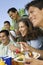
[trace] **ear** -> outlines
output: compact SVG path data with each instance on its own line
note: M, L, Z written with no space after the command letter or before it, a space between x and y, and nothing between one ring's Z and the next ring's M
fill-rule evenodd
M16 10L16 15L18 13Z

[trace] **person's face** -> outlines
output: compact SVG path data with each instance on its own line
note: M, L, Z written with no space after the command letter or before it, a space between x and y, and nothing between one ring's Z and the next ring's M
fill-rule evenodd
M9 31L10 29L10 25L7 23L4 24L5 29Z
M3 33L0 33L1 41L4 45L5 44L9 41L8 40L9 37L5 35L7 34Z
M10 11L9 14L9 16L12 18L10 19L16 20L17 16L17 11L15 12Z
M27 32L27 27L22 21L20 22L19 23L19 30L21 34L23 37L26 36Z
M40 10L39 8L32 6L30 6L28 10L29 18L31 22L32 22L34 27L42 27L43 25L43 9Z

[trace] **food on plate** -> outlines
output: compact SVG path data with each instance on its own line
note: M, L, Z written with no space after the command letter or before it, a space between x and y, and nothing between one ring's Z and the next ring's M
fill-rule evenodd
M23 61L23 58L18 58L20 59L16 59L19 61Z
M20 53L20 50L18 49L16 49L15 53L16 51L16 54Z
M28 57L33 57L33 53L29 50L28 55L30 56Z
M35 58L36 59L40 57L40 54L36 52L32 52L29 50L28 52L20 53L18 55L14 60L19 62L20 60L20 62L23 61L23 63L26 58L28 58L26 59Z
M26 58L24 57L26 56L23 55L19 56L13 60L22 61Z

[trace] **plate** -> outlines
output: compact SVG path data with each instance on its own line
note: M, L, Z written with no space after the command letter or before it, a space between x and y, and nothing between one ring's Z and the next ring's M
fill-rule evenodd
M32 52L33 56L34 57L29 57L29 55L22 55L15 58L14 59L15 61L20 62L24 62L26 58L27 59L32 59L30 58L38 59L40 56L40 54L36 52ZM19 59L24 59L22 60L17 60Z
M14 58L14 61L20 62L24 62L25 58L25 56L24 55L20 55L22 56L18 56L17 58ZM18 61L18 59L19 59L19 60Z
M40 56L40 54L36 52L32 52L33 54L33 58L38 59Z

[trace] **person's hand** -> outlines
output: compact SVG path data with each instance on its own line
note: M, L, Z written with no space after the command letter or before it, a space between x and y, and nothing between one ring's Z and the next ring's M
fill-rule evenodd
M10 50L14 52L18 51L17 50L17 48L20 52L20 49L15 46L12 44L10 44L9 47Z
M9 48L11 51L15 51L16 47L12 44L11 45L10 43Z
M29 45L25 42L17 42L18 44L22 44L23 46L24 51L28 51L29 49Z
M43 65L43 61L36 59L29 59L25 60L25 61L24 65Z
M20 34L19 30L14 29L16 30L15 31L16 35L19 35Z

